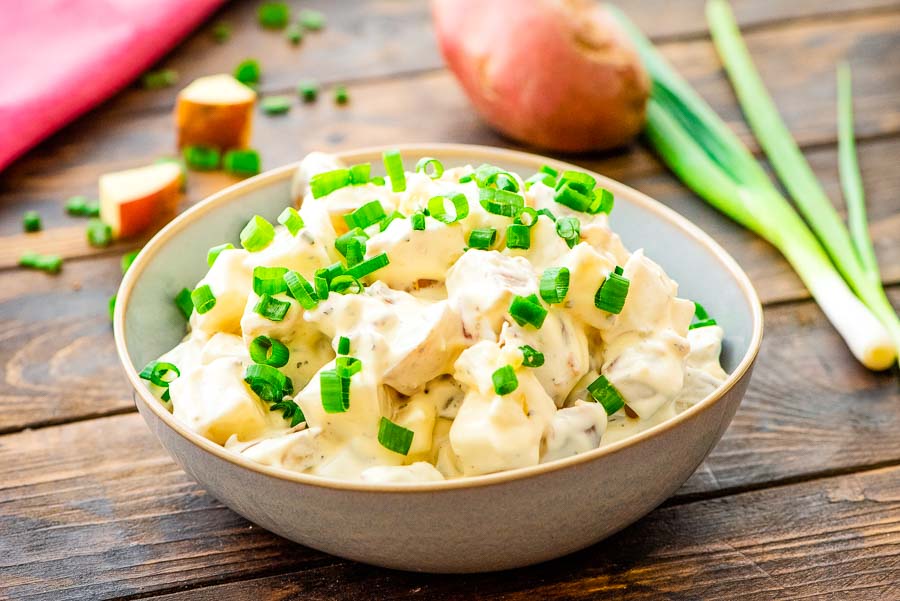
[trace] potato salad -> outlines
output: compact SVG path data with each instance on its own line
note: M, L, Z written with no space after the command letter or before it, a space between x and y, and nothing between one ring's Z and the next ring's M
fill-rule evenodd
M325 153L308 154L295 173L289 205L274 223L253 215L237 239L209 249L207 274L191 289L184 288L174 301L189 321L186 339L141 372L151 390L183 425L218 445L261 464L337 479L385 483L423 482L487 474L557 460L609 444L664 421L709 395L727 378L719 363L723 331L698 303L677 297L677 284L640 249L630 253L607 223L615 198L587 173L544 168L527 178L492 165L446 168L435 158L423 157L407 172L398 151L384 152L382 177L368 164L346 165Z

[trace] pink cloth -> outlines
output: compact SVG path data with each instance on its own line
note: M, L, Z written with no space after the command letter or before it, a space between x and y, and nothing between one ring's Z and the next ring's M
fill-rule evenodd
M119 90L152 65L210 14L224 0L0 0L0 57L4 58L0 71L0 170L42 139Z

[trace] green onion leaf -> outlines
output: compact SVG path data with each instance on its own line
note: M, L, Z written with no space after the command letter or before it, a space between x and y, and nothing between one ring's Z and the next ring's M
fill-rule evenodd
M379 425L378 440L381 445L389 450L405 456L409 453L414 436L414 432L393 422L385 417L381 417Z
M612 415L624 407L625 401L619 392L615 387L606 377L601 375L588 386L587 390L593 399L602 405L608 415Z
M229 243L225 243L213 247L208 250L207 255L207 262L209 267L212 267L221 252L225 250L229 250L235 248L233 244Z
M279 300L267 294L263 294L253 309L254 312L271 321L281 322L292 305L288 302Z
M348 255L348 248L354 243L354 239L358 244L361 244L363 249L365 248L365 243L368 239L368 235L360 227L354 227L334 240L335 241L335 248L342 256L347 257Z
M343 378L350 378L361 371L362 367L362 362L357 358L345 356L340 356L335 359L336 373Z
M329 194L334 191L347 186L351 184L351 179L350 170L345 168L319 173L312 176L309 183L313 198L320 198Z
M284 276L288 273L288 268L278 267L272 267L258 266L253 268L252 279L252 284L253 290L257 295L261 296L266 294L273 295L286 292L288 288Z
M156 386L168 388L171 382L180 377L180 371L174 363L157 361L150 361L139 374L139 377L149 381Z
M528 226L519 224L512 224L507 227L506 234L506 247L512 249L529 249L531 245L530 229Z
M412 229L418 231L424 231L426 228L425 215L421 212L417 212L410 215Z
M612 193L604 188L596 188L593 190L594 198L588 212L592 214L603 213L608 214L612 211L614 204L614 197Z
M490 213L508 217L515 217L524 206L524 198L516 193L496 188L481 188L479 191L479 202L486 211Z
M25 212L23 216L23 228L25 232L36 232L42 230L42 223L40 214L36 211L31 210Z
M192 298L192 292L188 288L184 288L174 297L174 302L186 320L189 320L194 308L194 304Z
M231 26L228 22L220 21L214 25L212 32L214 40L220 44L225 42L231 37Z
M371 169L371 163L362 163L353 165L349 168L351 185L360 185L368 183L370 181Z
M286 207L277 219L277 223L284 225L291 235L292 236L296 236L299 231L305 226L304 221L297 211L297 210L292 207Z
M322 29L326 23L326 19L324 14L316 10L306 9L299 12L299 23L306 29L310 31L317 31Z
M303 39L304 35L304 30L301 25L297 24L290 24L287 28L285 32L285 37L291 44L296 45L300 43Z
M138 250L129 252L122 256L121 261L121 271L123 275L126 273L139 253L140 251Z
M108 301L108 310L110 321L113 321L116 302L117 298L117 294L113 294Z
M693 329L710 326L717 325L716 319L710 318L704 307L699 303L695 301L695 316L698 321L690 325L688 329Z
M383 252L348 269L347 274L360 279L388 265L390 262L386 253Z
M465 195L461 193L448 193L430 198L427 205L429 214L433 218L446 224L452 224L465 218L469 213L469 207L467 199ZM445 200L452 203L454 210L452 216L447 213Z
M261 108L266 114L273 115L277 115L284 114L290 111L292 104L292 97L285 95L278 95L276 96L269 96L262 99L261 104Z
M532 185L539 182L551 188L555 188L557 183L555 177L547 173L537 172L525 180L526 189L530 189Z
M246 85L253 85L258 83L260 78L260 67L258 62L254 59L246 59L239 64L235 69L234 74L235 79Z
M258 7L257 13L259 24L263 27L271 29L281 29L287 26L290 19L290 10L286 2L265 2Z
M20 266L44 271L48 273L58 273L62 265L62 258L57 255L42 255L38 253L26 252L21 255L19 261Z
M144 89L152 90L165 88L173 86L178 82L179 76L177 71L172 69L162 69L158 70L145 72L141 77L141 84Z
M557 221L557 217L550 210L546 208L544 208L537 211L538 215L543 215L550 219L551 221L555 222Z
M260 173L261 169L261 159L259 154L256 150L248 149L236 149L227 151L224 156L223 165L225 171L236 175L251 176Z
M336 370L324 370L320 372L320 396L323 408L326 413L342 413L348 411L350 404L350 380L339 376Z
M557 304L562 303L566 296L569 288L570 278L570 273L568 268L564 267L546 268L541 277L539 287L539 292L542 299L549 304Z
M191 300L194 307L198 314L204 314L213 308L216 303L216 298L208 284L205 284L191 291Z
M580 238L580 223L578 219L574 217L561 217L556 222L556 231L558 236L565 240L569 248L573 248L578 242Z
M337 354L342 355L348 355L350 351L350 339L344 336L340 336L338 343Z
M518 379L512 366L506 365L493 372L492 377L493 386L496 393L501 396L509 394L518 388Z
M614 314L620 313L625 303L630 284L629 279L621 275L618 270L609 274L607 278L603 281L595 294L594 303L598 309Z
M290 353L286 345L276 339L263 335L259 335L251 343L249 349L250 357L255 363L272 366L277 368L286 365L289 359Z
M182 153L185 165L189 168L196 171L209 171L218 169L221 159L220 151L217 148L197 145L183 147Z
M77 195L69 198L66 202L65 208L67 213L74 216L84 216L88 201L88 200L85 196Z
M468 247L487 251L495 242L497 235L497 230L494 228L488 227L490 228L483 228L473 229L470 233L468 240Z
M523 354L523 361L522 365L525 367L541 367L545 362L545 358L543 354L529 345L524 345L519 347L519 348Z
M334 90L334 100L336 104L341 105L346 104L349 100L349 95L347 90L344 85L337 85Z
M298 93L304 102L309 103L316 100L318 93L318 82L311 80L303 80L298 85Z
M274 238L275 233L274 228L267 220L259 215L255 215L247 224L240 233L240 240L242 247L250 252L257 252L263 250L271 243Z
M382 205L378 200L373 200L361 206L352 212L342 216L350 229L358 227L364 229L374 224L379 222L387 216Z
M308 310L314 309L318 303L318 299L315 291L312 285L304 276L294 271L287 271L283 277L288 289L288 294L297 300L303 309Z
M434 180L438 179L444 174L444 167L442 163L435 158L429 157L424 157L418 161L415 168L416 172L424 173ZM429 173L429 167L431 167L431 172Z
M358 278L348 273L347 273L336 276L330 283L329 286L329 291L341 294L360 294L363 290L363 286Z
M406 182L402 158L398 150L391 150L383 152L383 162L387 175L390 179L393 192L401 192L406 190Z
M265 364L253 363L245 368L244 380L258 397L268 403L278 403L286 396L291 395L293 387L289 378L274 367Z
M531 207L525 207L522 208L514 219L514 223L526 226L530 228L534 226L537 222L539 214L538 211Z
M519 185L517 180L511 173L496 166L487 164L483 164L474 170L471 176L479 188L490 188L503 190L511 192L519 192Z
M112 230L109 225L97 219L91 219L88 223L86 232L88 243L94 247L104 247L109 246L112 242Z
M306 420L301 408L292 400L282 400L270 406L270 411L281 411L284 419L289 421L289 427L293 428Z
M535 296L525 297L515 295L509 308L509 313L519 326L523 326L529 324L538 329L542 326L548 312L540 303Z
M571 182L562 181L558 186L554 196L555 201L577 211L583 212L587 212L593 203L592 192L585 192L579 189Z

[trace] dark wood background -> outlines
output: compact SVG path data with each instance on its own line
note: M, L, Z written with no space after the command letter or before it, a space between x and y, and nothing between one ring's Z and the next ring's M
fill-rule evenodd
M766 336L751 388L729 431L705 463L674 497L637 524L597 546L557 561L513 572L472 576L435 576L400 573L348 562L287 542L243 520L203 492L166 456L135 412L131 392L117 365L106 303L120 281L119 257L139 241L95 251L84 243L84 222L65 215L62 205L71 194L96 195L97 176L107 171L137 166L173 152L172 103L178 88L151 91L128 89L41 144L0 176L0 599L168 598L173 599L450 599L484 597L511 599L900 599L900 400L897 371L871 374L855 362L789 267L773 249L715 212L686 190L639 144L617 152L574 157L575 162L635 186L692 219L722 243L748 271L765 303ZM231 22L235 35L223 46L212 41L210 21L160 63L180 72L182 84L197 76L231 70L242 58L257 56L263 64L262 94L291 93L299 78L316 77L326 86L317 104L295 106L287 116L258 116L253 139L268 168L291 162L310 151L404 142L451 141L516 147L479 123L436 51L426 2L405 0L295 2L327 12L328 27L292 48L280 34L261 30L255 20L255 2L231 4L213 18ZM900 305L900 3L895 0L795 1L735 0L733 4L752 54L785 119L835 202L841 206L835 151L835 62L847 58L854 70L859 149L875 244L892 301ZM620 4L744 139L753 144L706 32L702 0L622 0ZM24 248L61 253L67 261L58 277L22 270L14 265ZM192 174L184 207L233 182L225 174ZM35 235L21 234L21 214L29 208L42 212L46 231ZM331 102L331 87L347 83L352 99L344 108Z

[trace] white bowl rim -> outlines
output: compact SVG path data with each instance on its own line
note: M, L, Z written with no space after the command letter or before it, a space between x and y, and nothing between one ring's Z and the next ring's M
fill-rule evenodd
M535 169L544 164L561 170L572 169L591 173L603 187L653 213L703 245L725 268L736 281L751 309L752 334L748 349L735 369L713 393L686 410L663 422L620 441L569 457L531 466L488 474L437 481L410 483L375 483L339 480L261 464L226 449L187 428L162 406L140 379L129 357L124 325L125 314L133 288L149 261L170 238L219 205L255 189L292 176L299 161L270 170L232 185L195 204L167 224L147 242L125 275L118 291L113 323L116 348L127 377L136 392L135 398L180 436L206 452L238 466L272 477L301 484L336 490L389 493L427 493L501 484L563 469L616 453L678 426L715 405L750 369L759 351L763 334L763 312L760 300L749 278L732 257L706 233L680 214L642 193L617 181L574 164L530 153L486 146L448 143L408 143L374 146L331 153L350 164L364 155L381 154L384 150L395 149L407 155L457 155L466 160L498 163L509 160L535 165Z

